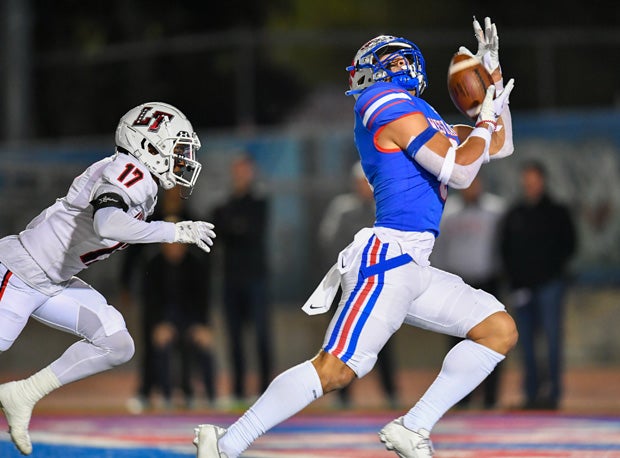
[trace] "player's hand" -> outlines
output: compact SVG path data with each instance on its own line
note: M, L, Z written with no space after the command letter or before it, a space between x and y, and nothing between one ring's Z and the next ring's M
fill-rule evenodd
M499 69L501 72L499 60L499 40L496 25L492 23L490 18L486 17L484 22L485 24L484 30L475 17L473 23L474 33L478 43L477 53L475 55L464 46L459 48L459 52L475 57L481 61L490 74Z
M497 30L495 23L492 23L490 18L486 17L484 21L484 31L479 23L474 17L473 24L474 31L478 44L478 49L476 56L482 61L486 68L491 74L500 66L499 61L499 40Z
M496 127L497 120L509 102L509 96L514 86L514 79L511 78L502 92L498 95L496 95L496 87L493 85L489 86L482 104L480 112L476 122L476 126L485 123L492 125L494 130L495 125Z
M215 232L213 231L214 225L210 223L202 221L184 221L182 222L175 223L175 238L174 242L192 244L194 244L206 252L210 252L210 248L213 244L213 240L216 236Z

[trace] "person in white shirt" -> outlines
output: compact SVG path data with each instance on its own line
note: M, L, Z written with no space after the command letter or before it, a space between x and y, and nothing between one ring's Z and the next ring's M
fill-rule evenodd
M106 370L128 361L134 355L134 344L122 316L99 292L75 276L94 262L107 258L115 251L136 243L192 243L209 253L215 235L212 224L200 221L166 222L145 220L154 212L159 188L171 189L178 185L187 197L196 183L202 165L195 158L200 142L189 121L176 107L160 102L141 104L132 109L121 118L116 131L116 150L114 154L91 165L73 181L66 195L41 212L20 233L0 239L0 352L7 351L19 336L31 316L44 324L78 336L82 339L72 345L55 361L29 378L0 385L0 406L8 422L11 439L22 454L27 455L33 451L28 429L33 407L40 399L53 390L69 383Z

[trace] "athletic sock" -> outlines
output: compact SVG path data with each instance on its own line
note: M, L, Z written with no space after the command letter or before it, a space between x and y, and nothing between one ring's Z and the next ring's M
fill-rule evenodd
M287 370L274 379L265 392L248 410L242 417L229 427L225 435L219 441L220 450L230 458L236 458L251 445L251 443L271 428L295 414L323 395L321 381L313 365L309 360Z
M453 406L481 383L505 357L505 356L470 340L466 339L454 346L445 357L440 373L422 397L416 404L404 417L403 421L405 426L410 430L417 431L421 428L431 431L438 420Z
M34 404L50 392L62 386L57 377L52 370L50 366L48 366L26 379L19 381L21 393L24 399Z

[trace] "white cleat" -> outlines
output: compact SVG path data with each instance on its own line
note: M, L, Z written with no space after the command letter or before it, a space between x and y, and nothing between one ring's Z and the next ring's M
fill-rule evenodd
M23 396L20 396L19 382L14 381L0 385L0 408L3 411L9 426L9 431L12 441L20 452L24 455L30 455L32 452L32 445L28 430L31 417L34 405L25 401Z
M224 452L220 452L218 443L220 438L226 433L226 429L214 425L202 424L194 429L195 435L193 442L197 449L197 458L229 458Z
M434 451L430 437L430 432L422 428L417 432L410 430L404 426L402 416L387 424L379 433L380 440L384 443L387 449L393 451L401 458L427 458L434 456Z

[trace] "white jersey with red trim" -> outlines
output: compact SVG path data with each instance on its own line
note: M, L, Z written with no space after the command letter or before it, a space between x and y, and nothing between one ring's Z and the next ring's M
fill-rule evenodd
M42 270L53 284L62 284L94 262L109 257L112 252L124 248L126 244L114 240L104 239L96 234L93 224L94 207L90 204L94 198L106 193L113 193L121 196L127 206L126 213L133 218L143 220L153 212L157 199L158 186L145 166L134 157L128 154L118 153L93 164L74 180L66 196L61 198L34 218L18 236L18 240L37 266L31 266L24 258L23 250L15 249L15 242L0 241L0 261L6 265L26 282Z

